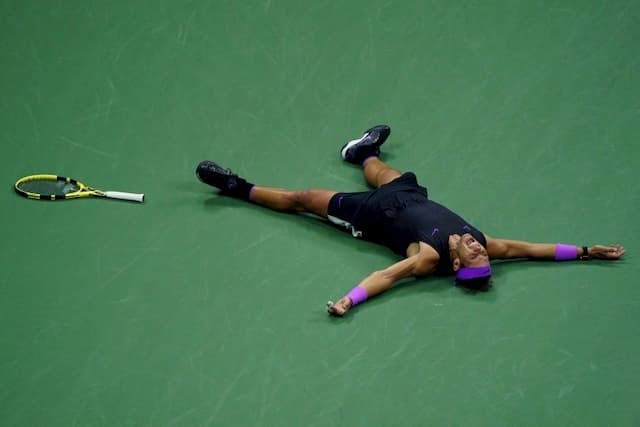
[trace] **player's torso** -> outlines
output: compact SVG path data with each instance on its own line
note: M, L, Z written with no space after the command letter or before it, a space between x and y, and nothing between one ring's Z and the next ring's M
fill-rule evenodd
M387 217L380 225L379 234L385 244L398 254L410 256L418 251L420 241L431 247L440 256L440 263L444 269L450 268L449 243L449 236L456 234L462 235L468 232L486 247L486 240L483 234L461 217L445 207L435 202L429 200L422 203L407 206L395 212Z

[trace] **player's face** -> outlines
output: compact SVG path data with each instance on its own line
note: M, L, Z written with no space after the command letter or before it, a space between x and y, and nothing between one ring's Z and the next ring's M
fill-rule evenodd
M489 264L489 257L485 248L469 233L466 233L461 236L456 234L456 235L451 236L455 251L464 266L484 266Z

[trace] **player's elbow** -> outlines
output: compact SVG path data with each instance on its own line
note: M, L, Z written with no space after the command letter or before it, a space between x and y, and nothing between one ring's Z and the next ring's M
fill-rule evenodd
M375 282L380 284L382 287L386 289L392 286L396 282L401 279L397 273L392 271L384 270L379 270L372 272L371 277Z
M417 277L422 277L427 275L431 273L433 268L431 263L430 263L426 261L420 261L422 262L417 262L413 267L412 276Z

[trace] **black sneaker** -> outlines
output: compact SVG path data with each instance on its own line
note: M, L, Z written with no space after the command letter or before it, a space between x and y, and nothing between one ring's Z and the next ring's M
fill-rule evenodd
M242 183L246 183L246 181L230 170L210 161L206 160L197 165L196 174L199 180L204 183L215 187L226 193L233 193Z
M385 125L377 125L367 130L361 138L346 143L342 148L340 153L343 160L354 164L361 165L368 157L381 155L379 147L384 143L390 134L391 130L389 126Z

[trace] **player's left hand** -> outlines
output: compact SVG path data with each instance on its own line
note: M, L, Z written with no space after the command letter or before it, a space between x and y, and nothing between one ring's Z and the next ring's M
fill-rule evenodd
M589 250L589 254L590 258L614 260L618 259L624 256L626 250L621 245L617 244L613 244L609 246L599 245L590 246Z

